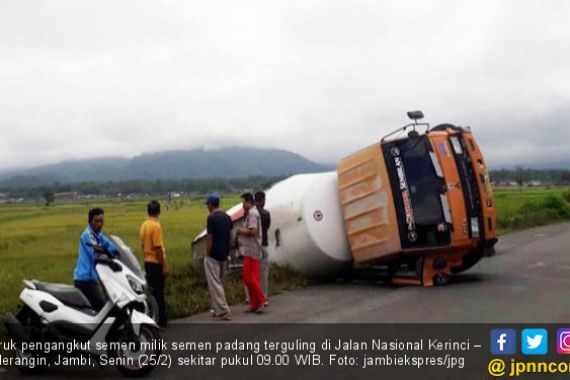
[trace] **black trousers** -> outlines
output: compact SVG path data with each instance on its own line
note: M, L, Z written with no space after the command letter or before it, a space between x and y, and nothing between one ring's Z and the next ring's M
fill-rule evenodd
M164 293L165 287L165 277L162 272L163 268L161 264L159 264L148 262L144 262L147 282L151 290L151 294L155 297L158 305L159 317L158 324L162 327L166 326L167 322L166 310L165 303Z
M98 281L89 281L75 280L74 283L75 287L77 288L84 294L91 304L94 310L98 311L105 305L106 301L106 297L105 297Z

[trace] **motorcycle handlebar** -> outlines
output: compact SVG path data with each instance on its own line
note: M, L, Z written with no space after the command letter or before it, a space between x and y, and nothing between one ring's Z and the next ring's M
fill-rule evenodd
M95 264L100 264L109 266L114 272L120 271L122 270L122 266L118 263L113 260L113 256L110 253L106 252L107 253L103 253L96 255L95 260Z

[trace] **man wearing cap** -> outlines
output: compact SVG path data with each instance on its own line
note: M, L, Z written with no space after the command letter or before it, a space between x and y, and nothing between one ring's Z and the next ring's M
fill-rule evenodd
M223 320L231 320L231 314L230 309L227 303L223 286L223 277L227 259L229 255L231 237L232 221L230 217L224 211L219 208L219 197L215 195L211 195L207 197L206 204L210 213L207 219L207 240L206 253L204 259L204 267L208 285L212 307L214 311L213 318Z
M260 284L260 268L262 256L262 232L260 215L255 206L254 198L251 193L246 193L241 196L245 215L244 226L236 230L240 252L244 258L243 265L243 280L248 290L250 311L258 313L263 312L263 305L268 301L262 290Z

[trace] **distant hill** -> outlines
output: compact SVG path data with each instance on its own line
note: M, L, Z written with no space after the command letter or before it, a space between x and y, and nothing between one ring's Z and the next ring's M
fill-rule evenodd
M115 157L69 161L19 170L14 170L0 174L0 187L24 187L45 185L55 183L102 182L132 180L227 178L241 178L249 176L275 176L324 171L332 169L328 166L315 163L297 154L285 150L232 147L214 150L197 149L185 151L171 151L139 155L130 159Z
M492 162L487 162L492 170L513 170L519 166L525 169L536 170L570 170L570 159L562 159L554 161L540 162L541 161L536 162L531 160L523 161L519 163L515 164L496 164Z

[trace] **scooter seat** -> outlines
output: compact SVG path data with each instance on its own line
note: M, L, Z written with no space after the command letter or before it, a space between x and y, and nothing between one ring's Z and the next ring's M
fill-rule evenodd
M81 291L73 286L64 284L47 283L38 281L33 279L32 282L35 285L36 289L48 293L63 303L67 305L82 308L91 308L91 305L89 301Z

